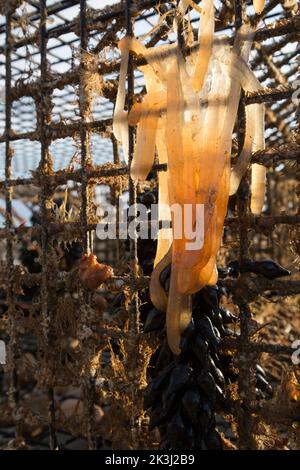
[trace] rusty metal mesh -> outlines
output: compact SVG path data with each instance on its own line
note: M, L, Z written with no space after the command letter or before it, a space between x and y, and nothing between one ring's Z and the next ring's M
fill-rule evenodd
M97 195L115 201L128 190L130 204L136 203L137 193L112 134L112 111L116 96L119 62L115 44L124 31L138 35L152 28L157 18L157 9L174 8L174 2L150 0L128 1L97 9L86 0L32 1L5 0L0 2L0 66L3 89L1 111L0 193L5 201L4 222L0 232L1 253L0 286L5 295L1 299L0 331L7 344L7 362L1 374L0 431L3 447L54 448L72 445L78 436L90 448L145 448L158 446L158 435L147 431L147 418L142 405L149 359L157 346L157 339L140 331L139 294L149 281L139 270L136 239L127 246L121 241L101 243L95 237ZM230 306L241 314L239 336L225 341L222 347L233 352L240 372L237 388L231 392L232 415L230 419L236 432L233 439L239 448L268 448L268 439L260 436L269 434L269 440L279 425L291 426L297 435L300 409L297 402L256 402L253 363L261 355L272 368L272 357L287 362L293 351L290 342L282 341L285 322L278 323L278 316L289 319L286 309L298 314L300 287L295 260L299 253L299 211L297 207L299 146L297 103L292 97L298 68L297 55L300 21L296 2L270 0L262 16L263 23L256 32L251 64L264 88L264 92L245 95L240 107L238 129L243 129L243 107L256 102L266 102L266 150L253 155L252 160L268 166L268 190L266 207L262 216L254 217L248 211L249 184L247 175L243 180L238 197L238 210L226 218L226 236L220 254L221 264L235 257L263 257L266 253L293 268L292 280L268 280L245 273L236 280L219 281L230 294ZM85 252L96 251L100 258L114 265L116 274L106 290L110 315L99 314L92 297L79 286L74 272L61 268L53 249L54 243L80 240ZM243 23L246 2L218 1L217 30L231 34ZM18 261L19 248L23 240L39 239L41 273L29 273ZM17 224L14 217L14 201L23 201L39 208L39 223ZM53 209L54 196L63 193L67 184L74 212L71 218L60 218ZM136 93L143 93L143 83L136 69L137 63L131 58L128 76L129 103ZM24 309L18 298L24 289L39 284L40 292L32 304ZM164 23L146 40L151 47L162 40L168 42L168 22ZM273 336L256 321L263 309L267 312L261 319L274 326ZM115 308L114 297L123 292L123 304ZM130 151L132 156L135 135L130 132ZM281 446L274 436L272 447ZM113 342L118 342L118 353L114 351ZM166 168L156 165L154 173ZM277 386L283 395L283 385L282 381Z

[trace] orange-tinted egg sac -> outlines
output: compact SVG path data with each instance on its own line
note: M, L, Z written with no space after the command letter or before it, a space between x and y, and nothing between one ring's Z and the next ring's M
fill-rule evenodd
M99 263L96 256L92 253L89 255L85 254L81 259L78 270L78 276L82 283L84 287L88 289L93 290L97 289L102 283L106 281L113 276L113 270L110 266L103 264Z
M118 44L125 62L128 50L146 60L147 64L141 68L146 82L146 94L142 102L134 104L129 113L126 125L137 126L137 137L131 168L131 176L134 181L144 181L152 168L156 149L159 163L167 163L169 169L159 177L159 220L172 220L172 229L159 236L154 269L150 281L150 300L159 311L166 311L166 319L168 343L174 354L179 355L181 334L189 324L192 312L191 295L206 286L217 283L216 257L222 239L223 227L229 195L231 149L233 132L241 90L260 86L247 65L254 33L250 25L245 25L239 30L232 47L214 44L214 0L202 0L198 39L199 50L184 58L178 43L148 48L134 38L125 37ZM250 127L239 171L235 172L238 187L239 179L248 166L254 141L260 146L264 130L262 117L264 110L256 105L251 110L256 112ZM259 211L263 200L263 172L254 167L252 185L259 198L253 199L253 211ZM171 263L171 274L168 296L160 282L160 275ZM187 217L193 230L192 239L181 231L185 224L184 210L187 203L191 210ZM182 0L178 9L183 16L189 2ZM174 208L171 215L163 209L163 203ZM202 238L203 244L190 243ZM204 214L196 210L200 205L203 209ZM176 230L177 226L182 228L179 236ZM175 206L178 210L175 218Z
M254 8L256 14L261 14L264 8L265 4L265 0L253 0L253 4Z

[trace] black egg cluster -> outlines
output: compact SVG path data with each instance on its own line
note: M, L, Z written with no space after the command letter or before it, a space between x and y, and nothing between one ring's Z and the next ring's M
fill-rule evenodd
M222 370L221 358L218 354L218 348L222 337L229 333L224 324L235 320L232 314L219 308L218 289L214 287L204 289L193 296L193 318L187 329L183 332L181 343L181 353L179 357L175 357L168 347L166 338L163 338L162 345L156 355L155 372L145 394L144 404L146 409L150 409L150 429L159 426L162 442L162 447L169 449L218 449L222 448L220 436L215 428L215 410L219 407L223 407L225 400L224 392L225 380ZM153 309L149 312L145 325L145 332L156 330L164 328L164 313Z
M220 294L217 285L205 288L193 296L192 319L187 329L183 332L181 342L181 354L177 357L173 355L168 346L165 334L165 314L153 308L149 312L144 325L144 333L156 331L161 338L162 342L161 346L153 355L149 369L150 383L145 392L144 403L145 409L149 410L150 418L150 428L159 427L161 438L161 447L167 449L184 449L217 450L222 448L221 437L216 429L215 412L231 412L230 403L226 398L224 393L225 385L237 381L238 373L234 366L231 354L220 351L220 343L222 339L234 332L228 326L237 322L237 318L229 311L219 306ZM271 388L261 367L257 364L257 397L266 398L266 394L271 394Z

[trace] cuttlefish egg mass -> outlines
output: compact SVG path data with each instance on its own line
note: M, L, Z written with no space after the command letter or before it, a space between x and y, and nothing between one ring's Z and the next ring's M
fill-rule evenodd
M167 171L159 173L159 220L165 220L171 216L165 209L166 205L179 204L183 209L186 203L192 205L190 226L197 226L197 205L204 205L204 244L198 249L187 249L191 240L183 233L181 238L175 237L171 229L164 229L159 231L156 257L150 283L151 300L156 308L166 312L167 335L170 348L176 354L180 354L180 336L191 320L191 295L206 286L215 284L218 279L216 259L221 242L229 195L235 194L246 171L251 164L251 212L256 215L260 214L265 199L266 169L261 165L251 163L251 153L265 149L264 104L257 103L246 106L246 124L244 144L237 161L233 167L231 163L232 139L242 88L246 92L258 92L262 87L248 64L255 30L247 23L238 31L232 46L226 41L216 40L214 1L203 0L200 15L198 38L191 48L191 53L184 56L178 41L174 43L147 48L143 43L126 35L118 44L121 54L121 65L113 128L115 136L122 144L125 157L128 163L128 126L136 126L136 141L131 167L131 176L134 181L144 181L152 168L156 152L159 163L167 163ZM140 69L144 76L146 91L142 102L136 102L128 113L125 109L125 84L130 52L146 62ZM171 277L168 295L159 282L160 273L171 263ZM182 0L179 5L177 22L174 26L185 17L190 2ZM265 2L256 0L254 4L255 13L261 13Z

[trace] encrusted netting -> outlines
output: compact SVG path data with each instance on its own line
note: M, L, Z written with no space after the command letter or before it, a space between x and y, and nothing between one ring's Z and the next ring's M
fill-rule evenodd
M238 193L230 198L218 260L219 282L194 294L192 307L193 325L182 334L181 355L173 355L167 344L164 312L157 311L150 301L149 282L156 250L155 241L134 239L98 240L96 229L101 218L97 209L123 198L131 204L142 203L149 207L158 200L158 173L167 171L167 164L156 161L146 181L136 184L130 177L123 150L113 134L113 113L118 91L120 64L119 40L127 35L136 37L148 48L177 42L174 26L178 2L161 0L93 1L81 0L0 1L0 330L0 340L6 344L6 359L0 370L0 448L135 449L159 448L174 449L299 449L300 386L296 363L292 361L295 340L299 339L299 169L298 48L300 21L297 0L269 0L260 14L255 13L251 1L215 1L215 37L227 36L230 46L242 26L250 20L255 30L249 63L262 87L259 91L242 93L233 136L232 161L241 153L245 137L247 106L265 102L265 149L251 154L251 162L267 167L267 188L262 215L251 214L249 170L244 174ZM147 89L139 66L146 64L144 58L130 53L126 88L128 109L142 101ZM177 33L183 56L192 54L183 39L197 33L201 1L186 2L189 12ZM99 269L104 283L94 290L78 268L84 254L94 253L104 265ZM135 129L129 126L129 164L134 154ZM166 293L169 289L170 274L168 267L159 278ZM107 264L115 269L112 276Z

